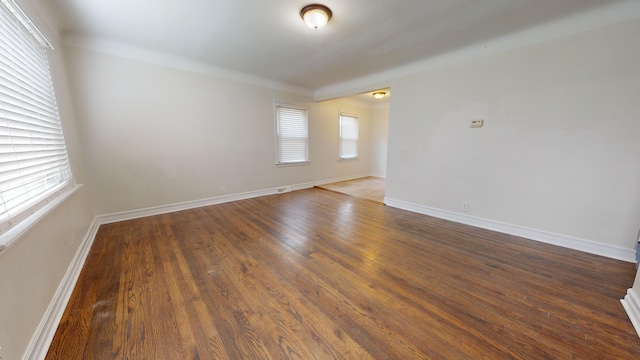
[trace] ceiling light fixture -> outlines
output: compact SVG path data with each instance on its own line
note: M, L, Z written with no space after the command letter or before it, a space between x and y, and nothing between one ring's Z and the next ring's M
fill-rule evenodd
M302 8L300 14L301 17L310 28L317 30L323 27L331 19L332 15L331 10L327 7L323 5L317 4L311 4Z
M374 92L372 95L377 99L379 100L383 98L387 94L384 92Z

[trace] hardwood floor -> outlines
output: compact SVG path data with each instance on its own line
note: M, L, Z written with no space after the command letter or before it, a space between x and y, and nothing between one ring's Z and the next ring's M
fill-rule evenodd
M370 176L361 178L316 186L319 188L346 194L355 197L370 200L382 204L384 199L386 182L384 178Z
M318 189L309 189L101 226L69 304L53 340L47 359L478 359L640 359L640 342L619 301L633 282L635 265L433 218Z

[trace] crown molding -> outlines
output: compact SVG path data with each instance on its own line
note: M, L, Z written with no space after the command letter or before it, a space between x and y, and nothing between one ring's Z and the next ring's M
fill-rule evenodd
M75 35L71 34L62 36L62 41L63 45L120 57L191 72L208 75L214 77L268 88L276 90L295 93L309 96L313 96L313 90L309 88L288 84L270 79L230 70L204 63L177 56L125 44L101 38Z
M367 91L373 88L386 87L393 87L392 80L456 64L463 62L559 39L601 28L640 18L640 1L634 0L628 0L623 2L608 4L567 17L478 43L436 56L380 72L319 88L315 90L314 97L316 101L321 101Z

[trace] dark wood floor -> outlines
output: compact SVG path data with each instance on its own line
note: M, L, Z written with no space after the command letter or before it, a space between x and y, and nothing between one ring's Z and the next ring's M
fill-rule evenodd
M633 283L634 265L407 212L321 189L310 189L101 226L72 297L49 350L48 359L403 359L640 359L640 342L619 301Z

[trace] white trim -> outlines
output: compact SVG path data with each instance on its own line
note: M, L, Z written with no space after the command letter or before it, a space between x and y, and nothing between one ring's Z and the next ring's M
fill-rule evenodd
M298 162L294 162L282 163L277 163L277 161L274 165L277 167L283 167L296 166L307 165L311 164L311 161L302 161Z
M275 166L305 165L311 163L310 154L309 119L310 111L308 106L289 102L279 101L274 99L273 105L274 119L274 127L275 159ZM280 155L282 145L280 133L281 126L278 108L301 110L305 112L305 124L306 128L305 147L305 160L301 161L295 161L281 162Z
M638 335L640 338L640 297L632 288L627 290L627 294L624 299L621 299L621 302Z
M339 152L338 162L347 161L355 161L359 160L360 134L360 117L356 114L339 111L339 131L338 135L339 145ZM355 120L356 134L355 145L355 156L342 156L344 143L343 134L343 118L350 118ZM352 140L351 138L347 140Z
M81 188L83 184L78 184L68 183L49 196L53 198L48 203L37 210L28 217L20 222L0 236L0 257L4 250L9 248L25 235L54 209ZM61 190L62 192L58 194Z
M314 187L313 186L334 182L344 181L369 176L368 174L361 174L347 177L329 179L305 183L289 185L283 185L266 189L226 195L203 199L145 208L115 213L100 215L97 217L100 224L104 224L163 214L197 208L263 196L278 194L283 192L277 190L290 186L293 191Z
M0 0L6 7L16 18L38 42L42 46L46 48L54 49L52 44L47 38L40 30L31 20L17 3L13 0Z
M309 96L313 96L313 90L306 87L294 85L263 77L248 74L219 67L178 56L153 51L100 38L75 35L69 35L62 38L63 44L72 47L88 50L95 52L119 57L132 60L140 61L195 73L207 75L222 79L234 81L264 87L271 89L290 92Z
M360 115L354 113L342 112L344 111L339 111L339 117L343 116L348 117L350 117L358 119L360 118Z
M224 203L269 195L277 194L278 187L267 189L227 195L204 199L183 202L140 209L121 212L101 215L97 217L100 224L105 224L122 221L163 214L191 209Z
M524 227L520 226L472 216L434 208L426 206L385 197L384 202L386 205L422 214L436 217L460 223L529 239L598 255L629 262L635 262L635 250L598 243L583 239Z
M386 179L386 173L376 173L372 172L371 174L370 172L370 176Z
M61 319L72 294L94 240L100 224L96 217L89 227L86 234L79 247L42 318L23 356L23 360L37 360L45 358L58 326Z
M393 81L400 78L492 55L506 52L571 36L593 30L610 26L640 17L640 1L631 0L597 6L589 10L514 32L495 38L484 41L477 42L468 46L412 63L342 82L332 84L316 89L314 93L314 100L321 101L366 92L373 88L393 87Z

